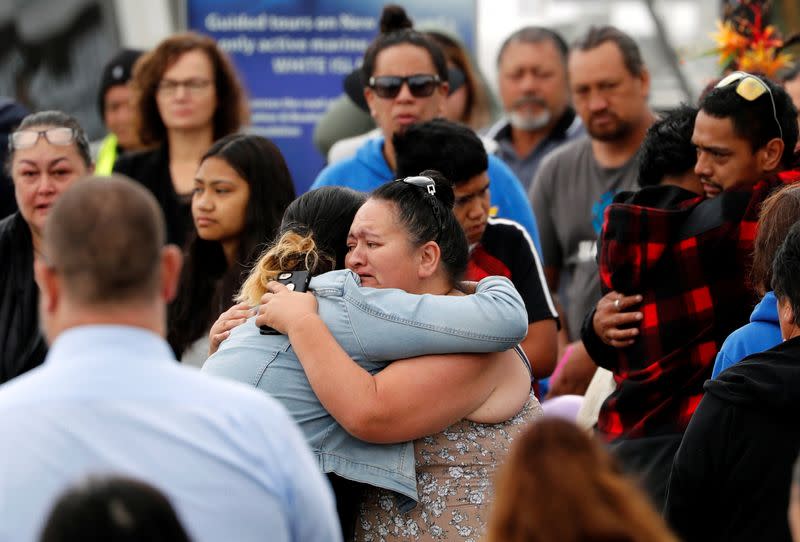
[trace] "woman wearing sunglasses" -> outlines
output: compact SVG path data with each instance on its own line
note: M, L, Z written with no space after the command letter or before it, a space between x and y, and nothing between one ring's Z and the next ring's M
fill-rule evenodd
M447 533L448 539L477 538L483 527L490 496L491 472L503 457L513 435L541 410L530 392L530 369L514 350L490 354L433 356L389 363L385 360L456 351L487 352L509 349L524 335L527 317L517 293L507 280L492 276L479 283L477 295L461 296L454 286L467 265L467 241L452 211L454 196L450 184L432 170L420 176L391 182L377 189L355 215L347 236L345 264L353 272L339 271L314 277L310 285L316 296L292 297L284 286L267 282L286 267L270 256L283 253L296 269L308 261L309 244L296 242L294 250L277 250L287 245L285 238L256 267L241 292L252 303L267 301L267 323L289 335L260 337L255 318L234 329L215 355L208 360L203 370L257 386L282 402L298 422L319 459L322 471L336 474L333 479L346 532L354 521L342 507L363 501L364 507L355 528L361 540L386 527L396 536L428 541L436 533ZM451 512L460 514L471 535L450 524ZM402 533L392 531L396 522L415 526ZM357 483L362 483L368 491L362 498ZM436 455L442 448L450 451L443 457ZM318 219L311 220L312 232Z
M454 38L442 32L430 30L423 33L442 49L447 61L449 90L445 103L443 117L448 120L465 124L474 130L478 130L484 127L492 120L492 105L489 92L483 77L473 65L469 55L463 45ZM381 136L380 128L368 131L367 127L361 128L362 123L361 118L366 117L364 122L371 121L367 114L368 106L364 97L361 81L361 70L357 69L346 78L344 85L347 94L342 101L334 102L315 128L315 142L327 156L328 163L334 163L353 156L368 139ZM331 144L321 142L323 137L331 137L335 142Z
M92 171L89 145L84 131L73 117L58 111L46 111L26 116L9 138L9 153L7 165L13 181L18 211L0 222L0 384L40 364L46 355L46 345L38 324L38 289L33 278L33 258L38 253L45 222L50 209L61 194L78 179Z
M152 51L142 56L134 67L132 82L139 137L143 145L155 147L151 150L121 157L114 166L114 171L128 176L142 183L153 192L163 209L167 220L168 241L183 246L193 227L190 208L195 174L204 154L215 140L236 132L250 119L244 92L231 62L211 38L189 32L174 35L164 40Z
M333 185L347 186L362 191L370 191L395 178L396 164L395 152L391 140L393 135L403 131L410 125L444 116L449 88L449 76L446 58L440 47L426 35L410 28L410 22L402 8L385 8L381 21L383 33L376 38L366 51L362 65L363 91L371 115L380 129L382 136L369 139L360 146L354 156L331 165L321 171L311 188ZM519 182L509 168L496 156L490 155L488 173L492 186L491 203L499 217L510 219L519 223L528 231L536 246L540 246L538 231L528 200Z
M495 105L484 77L475 66L467 49L456 37L440 30L428 30L421 33L442 49L448 68L448 95L445 102L444 119L465 124L474 130L479 130L487 126L496 112ZM344 79L345 94L331 105L314 128L314 141L322 154L327 156L328 163L334 163L352 156L367 139L381 135L380 128L374 128L374 122L368 113L369 109L364 96L364 83L361 69L357 68ZM405 23L411 29L412 23L400 6L386 6L382 12L381 33L394 32Z

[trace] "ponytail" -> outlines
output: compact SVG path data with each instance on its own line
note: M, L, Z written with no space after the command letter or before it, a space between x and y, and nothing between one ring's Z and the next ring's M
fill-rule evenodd
M263 294L267 292L266 284L274 279L283 271L307 270L313 275L319 274L333 270L336 264L335 258L318 249L317 245L311 235L302 235L294 231L286 231L258 260L247 278L244 282L236 298L236 302L245 302L252 306L258 305Z

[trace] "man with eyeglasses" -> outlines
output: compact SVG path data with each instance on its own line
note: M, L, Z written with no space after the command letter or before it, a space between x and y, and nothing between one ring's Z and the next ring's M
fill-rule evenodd
M567 58L568 48L564 40L558 33L544 27L528 26L513 32L501 45L497 58L499 94L505 110L505 117L490 127L484 135L498 143L496 153L514 172L527 191L543 158L554 150L586 133L583 124L570 104L570 98L567 80Z
M586 318L580 337L595 363L615 373L616 389L602 405L596 427L625 468L639 477L657 505L664 503L673 457L703 394L703 383L710 377L716 354L729 333L746 323L755 300L748 278L760 203L777 188L800 179L799 173L789 170L798 133L795 108L787 94L774 83L740 71L725 77L701 102L691 140L697 151L695 170L703 186L703 196L665 185L619 195L608 209L597 251L603 292L623 292L614 300L606 298Z

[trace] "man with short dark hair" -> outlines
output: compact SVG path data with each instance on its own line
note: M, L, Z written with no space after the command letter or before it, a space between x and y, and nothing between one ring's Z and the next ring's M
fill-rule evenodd
M398 173L400 177L414 176L427 169L439 170L453 185L455 196L454 214L464 230L470 245L470 257L466 275L466 279L477 281L491 275L506 276L512 281L525 302L529 323L528 333L521 345L531 362L534 378L544 378L550 374L555 363L556 349L557 314L547 288L538 254L528 234L520 224L506 219L495 219L490 216L490 181L487 173L488 158L482 141L467 127L441 119L437 119L409 127L404 134L395 134L393 141L397 156Z
M638 168L637 152L647 130L656 118L647 103L651 79L633 38L613 27L592 27L569 51L568 72L573 104L589 135L562 146L544 159L528 194L539 226L546 277L552 292L564 293L561 331L559 364L551 381L551 395L578 393L583 394L595 368L578 338L584 316L600 298L600 286L596 261L596 241L602 225L604 210L618 192L636 189ZM562 286L562 278L568 282Z
M639 475L656 504L663 502L673 455L703 393L703 383L710 377L715 357L727 335L746 323L755 300L747 279L761 202L775 189L800 178L797 172L785 171L798 136L795 109L786 93L768 80L738 71L726 78L702 100L691 137L698 156L695 171L703 186L705 198L664 185L620 195L607 211L607 220L597 249L603 290L641 295L641 303L633 313L621 312L630 306L628 297L605 298L585 321L581 336L588 351L597 364L613 372L617 386L600 410L597 429L626 469ZM616 321L616 331L603 324L602 319ZM613 339L629 339L628 345L614 344Z
M559 34L550 29L534 26L526 26L509 35L501 46L497 58L499 92L506 116L488 129L486 136L498 142L497 154L514 172L527 191L543 158L556 148L585 134L583 125L571 106L567 78L567 45Z
M324 541L341 539L333 498L298 428L278 402L248 387L212 378L177 363L165 339L166 303L174 296L181 265L181 252L176 246L163 246L166 228L157 202L148 191L130 180L94 178L79 182L63 194L48 215L41 252L35 260L35 273L40 289L40 321L51 347L44 364L0 387L0 540L36 540L53 500L69 485L93 473L115 473L151 482L166 493L193 540L237 540Z

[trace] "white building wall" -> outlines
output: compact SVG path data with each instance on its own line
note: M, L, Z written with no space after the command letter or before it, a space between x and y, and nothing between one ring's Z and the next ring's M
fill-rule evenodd
M122 47L141 49L151 49L170 34L176 31L176 26L171 13L168 0L114 0L114 4L117 15L118 28Z

